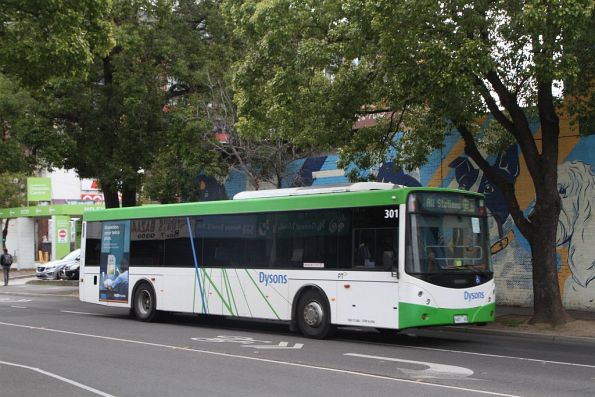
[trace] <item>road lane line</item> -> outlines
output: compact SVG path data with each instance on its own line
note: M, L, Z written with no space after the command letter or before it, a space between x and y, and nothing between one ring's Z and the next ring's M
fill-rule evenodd
M482 390L431 383L423 381L398 378L387 376L341 369L276 360L211 351L191 348L186 346L177 346L127 339L91 334L56 329L4 322L0 322L0 325L9 326L34 330L80 336L126 343L148 346L163 348L179 351L183 351L206 354L221 357L240 359L259 362L296 367L357 376L417 385L462 391L479 394L504 397L521 397L517 395L493 392Z
M21 306L12 305L9 307L22 309L26 309L29 307Z
M530 358L510 356L493 354L462 351L446 349L423 347L415 346L417 347L407 346L400 346L398 347L405 348L423 350L444 352L462 354L481 356L487 357L509 359L547 364L570 366L582 367L587 368L591 368L595 369L595 365L583 364L564 362ZM381 344L379 345L390 346L385 344Z
M116 397L112 395L93 388L80 383L75 381L61 376L38 368L25 365L21 364L0 361L0 365L5 365L10 366L27 369L56 379L75 386L82 389L104 397Z
M81 315L101 316L109 317L108 315L104 314L97 313L83 312L75 311L61 310L62 313L74 314Z

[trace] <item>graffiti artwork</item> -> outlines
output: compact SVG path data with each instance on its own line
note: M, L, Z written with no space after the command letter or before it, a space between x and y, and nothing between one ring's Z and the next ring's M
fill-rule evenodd
M591 166L581 161L573 161L564 163L558 167L558 189L561 199L562 206L558 225L557 240L557 246L568 246L568 265L572 274L566 281L564 288L564 300L566 305L578 306L574 302L579 303L586 308L595 306L595 247L593 243L595 232L595 174Z

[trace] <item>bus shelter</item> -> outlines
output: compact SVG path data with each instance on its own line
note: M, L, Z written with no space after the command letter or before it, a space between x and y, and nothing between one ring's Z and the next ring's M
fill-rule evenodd
M4 245L13 256L14 260L13 266L18 269L34 268L36 263L61 258L71 251L79 247L83 212L98 209L104 209L104 204L68 204L46 205L0 209L0 218L2 222L2 230L4 230L8 221L7 232Z

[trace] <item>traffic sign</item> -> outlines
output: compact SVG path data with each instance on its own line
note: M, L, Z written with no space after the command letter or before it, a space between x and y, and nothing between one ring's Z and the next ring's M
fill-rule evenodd
M57 235L58 233L58 243L66 243L68 242L67 237L67 230L65 229L59 229Z

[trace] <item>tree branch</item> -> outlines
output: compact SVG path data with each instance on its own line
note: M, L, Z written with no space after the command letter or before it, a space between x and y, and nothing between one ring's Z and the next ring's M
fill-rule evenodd
M496 172L495 168L489 164L479 151L472 135L468 128L464 125L455 122L455 125L463 139L465 143L466 154L477 164L487 177L501 189L506 200L512 216L517 226L524 236L529 236L532 231L530 222L525 217L516 197L514 185Z
M480 94L486 102L488 108L496 120L508 131L516 138L516 131L513 122L501 111L485 84L480 78L476 78L476 84L479 88Z
M514 135L519 145L534 183L542 179L542 174L540 164L540 154L530 129L527 118L523 110L519 105L515 97L502 82L496 71L491 70L487 73L485 77L490 83L499 98L501 103L511 116L514 129Z

